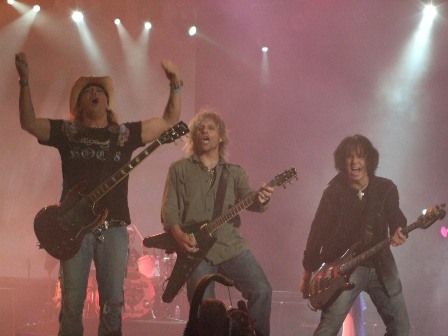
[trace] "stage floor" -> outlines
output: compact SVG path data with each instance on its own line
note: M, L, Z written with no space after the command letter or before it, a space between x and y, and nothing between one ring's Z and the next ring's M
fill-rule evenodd
M181 336L183 332L187 321L175 321L129 320L123 320L123 335L136 336L150 335L177 336ZM26 325L20 328L15 336L54 336L58 334L58 323L53 321L54 322L45 322ZM84 319L84 336L97 336L98 320L93 318L91 319Z
M24 279L0 278L0 336L57 336L58 328L57 318L59 310L51 300L54 296L55 287L53 282ZM271 320L271 336L311 336L318 322L320 314L312 311L308 308L300 293L288 291L273 291L273 298ZM182 336L189 313L189 307L185 293L180 293L172 304L154 305L155 318L146 316L135 318L124 318L123 323L123 336L159 335L164 336ZM366 317L366 336L379 335L383 333L383 325L373 307L368 306ZM85 313L84 325L85 331L84 336L97 336L98 318L96 309L88 309ZM218 298L228 306L235 305L240 298L238 291L232 288L229 292L226 287L221 293L217 287ZM180 308L180 320L172 318L175 314L173 310L177 304Z

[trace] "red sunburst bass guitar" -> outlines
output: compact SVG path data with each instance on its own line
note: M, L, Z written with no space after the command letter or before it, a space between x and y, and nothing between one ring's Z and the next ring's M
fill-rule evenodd
M361 243L359 242L350 247L338 260L328 264L324 264L316 271L304 292L304 297L309 299L308 304L312 310L324 309L334 302L344 290L352 289L355 286L348 280L351 274L357 266L380 251L391 243L391 238L389 237L363 252L358 254L357 250ZM413 230L419 228L426 229L438 220L442 219L446 216L445 203L425 210L423 215L419 216L416 221L403 229L402 233L406 235Z

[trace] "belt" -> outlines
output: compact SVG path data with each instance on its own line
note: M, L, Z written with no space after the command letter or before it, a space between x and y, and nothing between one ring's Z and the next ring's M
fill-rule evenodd
M129 224L128 223L122 220L118 220L111 219L104 221L105 222L101 225L106 229L114 227L125 227Z
M105 221L100 226L92 230L92 232L97 240L97 241L101 243L104 242L103 230L104 231L110 229L108 228L119 227L125 227L128 225L125 221L119 220L110 219Z

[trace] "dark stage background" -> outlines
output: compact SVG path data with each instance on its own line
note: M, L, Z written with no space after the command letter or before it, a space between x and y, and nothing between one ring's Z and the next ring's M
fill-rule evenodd
M184 83L182 120L187 122L202 105L215 106L225 119L231 135L230 160L245 166L255 187L294 165L299 172L299 179L285 189L276 190L268 212L263 214L243 213L243 231L277 292L297 292L301 271L301 259L310 225L323 189L334 174L332 153L344 136L360 133L369 137L381 153L378 175L391 178L399 187L402 209L412 223L425 207L447 201L448 125L446 118L448 102L448 2L438 2L439 13L428 32L421 27L423 1L413 0L230 0L226 1L184 0L57 1L41 0L41 10L31 23L30 14L23 15L3 0L0 4L0 99L1 103L0 148L0 278L9 279L1 287L13 287L26 281L35 285L40 281L52 284L56 282L56 268L47 273L44 267L46 252L37 249L32 223L35 215L42 207L58 201L62 183L57 151L37 144L32 137L20 129L18 114L18 78L14 65L14 54L22 49L28 54L30 68L30 81L36 115L57 118L68 117L68 98L72 83L81 75L111 75L115 82L117 111L122 121L135 121L163 112L168 93L168 83L159 64L162 59L170 59L179 65ZM413 231L406 245L392 250L398 263L415 335L446 335L444 312L448 299L444 284L448 276L445 255L448 251L448 240L441 238L440 229L447 221L440 221L425 231ZM183 155L181 143L162 146L131 173L129 197L133 222L144 236L160 232L160 203L167 169L170 163ZM292 330L309 317L299 309L289 309L282 323L284 330ZM78 7L84 11L86 28L79 27L70 19L71 11ZM16 324L37 318L23 315L24 303L16 298ZM141 37L142 25L147 19L154 25L146 36ZM198 29L198 35L189 38L187 31L193 23ZM122 29L117 29L112 20L121 18ZM1 300L2 309L9 309L10 300ZM270 47L266 55L259 50L262 46ZM36 2L22 1L29 7Z

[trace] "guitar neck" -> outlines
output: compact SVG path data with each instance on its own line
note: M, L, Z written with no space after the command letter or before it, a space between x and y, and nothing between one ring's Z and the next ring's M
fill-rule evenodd
M207 226L208 233L211 235L220 227L227 222L239 214L243 210L247 208L252 204L253 204L258 193L262 189L261 187L258 191L250 194L244 198L239 202L233 206L225 213L219 216L210 222ZM275 181L273 180L266 185L272 188L275 184Z
M93 205L98 201L111 190L133 170L137 166L157 148L161 145L158 139L148 146L140 153L135 157L127 163L121 167L121 168L105 181L102 183L87 196Z
M390 244L392 240L390 236L384 240L372 247L363 252L342 265L340 268L340 270L343 274L348 273L358 266L360 264L371 257ZM418 220L401 230L404 235L405 235L417 228L421 227L422 223Z

